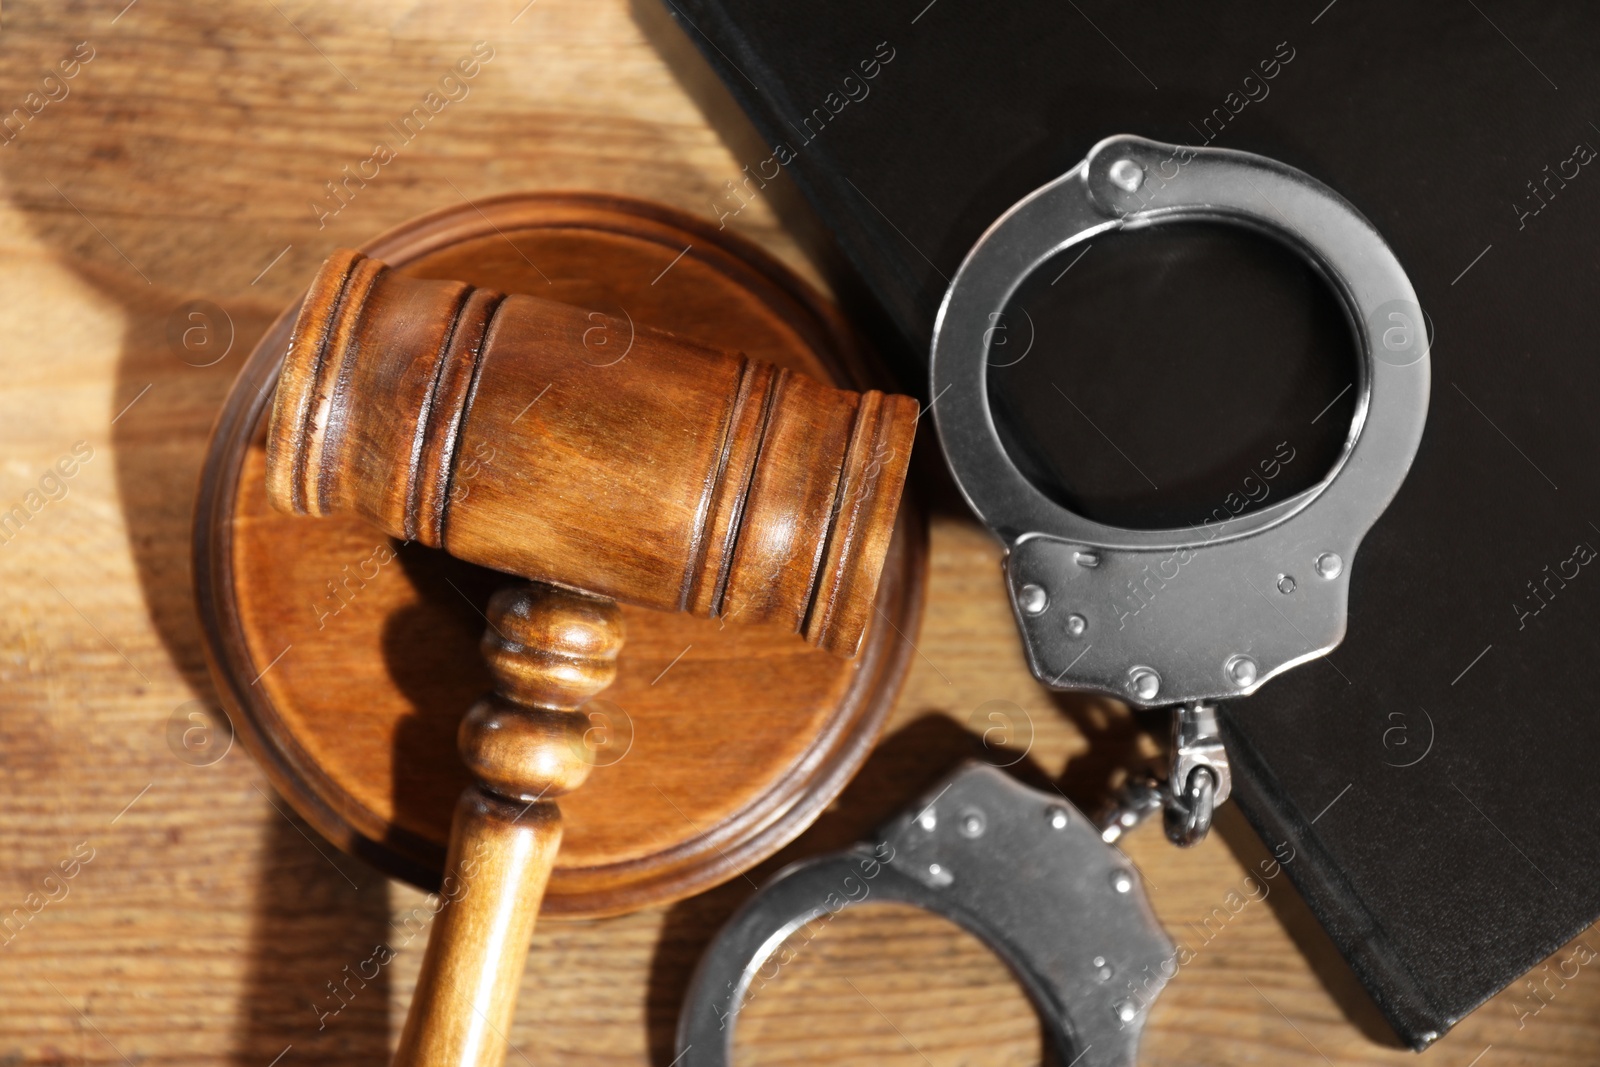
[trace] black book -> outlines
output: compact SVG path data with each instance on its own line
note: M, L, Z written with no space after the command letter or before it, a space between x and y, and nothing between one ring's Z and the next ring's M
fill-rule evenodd
M720 201L732 213L782 166L803 190L908 356L922 359L947 280L983 230L1014 201L1075 165L1100 138L1117 133L1255 151L1301 168L1343 194L1383 232L1416 286L1433 334L1433 389L1426 433L1408 479L1353 561L1348 637L1331 656L1301 666L1224 710L1239 805L1269 845L1292 841L1298 857L1286 869L1400 1035L1419 1048L1600 917L1600 727L1586 686L1600 628L1599 360L1600 198L1599 6L1579 5L1306 3L1004 4L957 0L772 5L750 0L667 0L667 6L749 114L768 146ZM1122 235L1036 284L1010 341L1039 348L1010 378L991 367L995 415L1031 468L1095 518L1179 526L1276 455L1272 500L1314 483L1337 455L1354 409L1337 305L1299 260L1256 239L1203 228L1149 241ZM1072 374L1078 412L1055 402L1044 384L1049 374ZM1132 344L1147 360L1096 359Z

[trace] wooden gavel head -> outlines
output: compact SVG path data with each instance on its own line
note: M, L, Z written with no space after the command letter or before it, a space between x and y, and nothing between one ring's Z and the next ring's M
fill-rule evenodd
M267 440L268 493L275 507L303 515L357 514L393 536L437 547L472 563L653 608L786 626L833 653L853 655L868 622L902 490L919 407L908 397L842 390L741 355L715 351L613 317L525 295L507 295L458 282L409 277L355 251L328 259L302 304L279 381Z

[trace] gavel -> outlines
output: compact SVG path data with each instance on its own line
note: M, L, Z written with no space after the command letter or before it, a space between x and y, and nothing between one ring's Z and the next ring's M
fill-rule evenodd
M525 579L499 590L488 603L482 649L496 687L465 714L458 735L458 750L473 778L455 808L437 915L394 1064L486 1067L501 1064L538 909L562 838L557 798L583 784L591 768L584 704L613 681L624 637L618 603L786 628L833 655L853 656L869 621L902 490L919 408L910 397L836 389L794 372L571 305L400 273L358 252L344 251L324 263L301 306L279 377L268 430L267 490L274 507L297 515L356 515L392 536Z

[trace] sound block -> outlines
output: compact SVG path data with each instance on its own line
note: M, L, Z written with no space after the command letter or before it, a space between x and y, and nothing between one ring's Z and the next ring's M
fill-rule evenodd
M264 433L275 381L298 307L290 307L269 329L247 361L219 417L205 465L194 530L195 585L212 673L239 737L295 811L338 847L426 890L438 887L454 800L469 782L454 745L459 719L491 685L478 651L487 598L507 578L414 544L398 544L357 520L295 518L269 508L264 483ZM904 678L923 598L925 525L908 489L861 654L847 661L813 648L792 632L623 607L627 638L616 683L589 705L594 770L584 788L561 799L565 837L542 909L546 916L595 917L677 900L729 879L775 852L820 815L864 760ZM855 389L881 384L839 314L791 271L748 243L665 206L595 194L529 194L480 201L420 217L371 240L362 250L406 272L560 300L756 357ZM587 360L625 359L631 338L607 333L586 340Z

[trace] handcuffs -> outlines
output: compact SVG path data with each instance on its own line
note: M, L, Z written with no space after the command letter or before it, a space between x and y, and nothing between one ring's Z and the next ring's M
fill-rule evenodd
M1159 810L1170 840L1188 846L1203 838L1232 785L1214 702L1253 693L1267 680L1335 648L1345 633L1350 570L1362 538L1398 491L1422 439L1431 372L1425 318L1402 266L1374 227L1335 192L1297 169L1255 154L1119 136L1100 141L1072 170L1023 198L990 226L966 257L945 294L933 332L930 395L941 446L963 496L1006 548L1005 577L1031 672L1050 688L1108 693L1137 707L1174 709L1174 737L1168 781L1133 780L1095 823L1058 797L1037 792L982 764L965 766L885 827L879 841L796 864L779 873L728 922L701 961L680 1017L677 1054L682 1067L719 1067L729 1062L738 1009L790 935L811 921L867 899L909 903L948 917L978 937L1008 963L1030 995L1062 1067L1132 1067L1148 1007L1177 969L1177 958L1115 840ZM1274 505L1190 527L1146 531L1109 526L1076 514L1033 485L1007 453L990 410L986 376L990 331L1023 281L1050 258L1106 232L1178 222L1217 221L1261 231L1298 251L1328 281L1346 309L1359 350L1356 410L1341 456L1319 483Z

